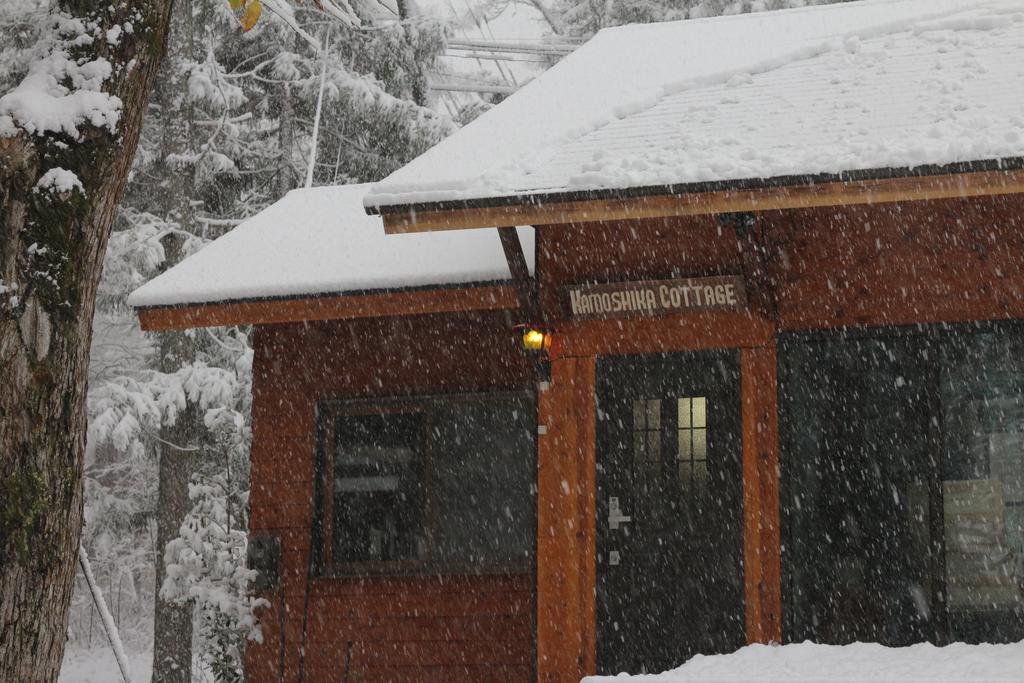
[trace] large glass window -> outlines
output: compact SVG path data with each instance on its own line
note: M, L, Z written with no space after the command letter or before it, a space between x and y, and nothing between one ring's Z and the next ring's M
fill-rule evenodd
M782 488L787 639L836 643L875 641L897 646L920 641L1004 642L1024 638L1024 335L1004 329L955 331L949 329L863 338L800 339L783 345L781 407L784 430Z
M490 394L378 403L354 402L327 406L324 411L321 523L325 564L337 571L472 571L513 570L529 565L533 551L535 452L535 409L532 397L522 394Z

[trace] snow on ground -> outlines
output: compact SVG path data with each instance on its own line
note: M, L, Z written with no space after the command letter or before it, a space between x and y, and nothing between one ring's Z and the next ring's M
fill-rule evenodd
M698 655L679 668L662 674L588 677L583 683L608 683L612 681L628 681L638 683L793 683L809 682L846 683L995 683L1009 682L1019 683L1024 679L1024 642L1005 645L969 645L958 643L939 648L927 643L903 648L888 648L874 643L860 643L844 646L819 645L808 642L781 646L751 645L729 655L705 656Z
M1020 0L867 0L792 10L607 29L493 109L370 189L366 202L370 207L554 192L744 179L960 162L1024 155L1024 10Z
M635 683L802 683L806 682L849 683L1020 683L1024 678L1024 642L1005 645L967 645L959 643L940 648L929 644L920 644L902 648L888 648L877 644L861 643L845 646L833 646L804 643L778 647L759 645L748 646L730 655L697 656L678 669L661 674L641 675L598 676L585 678L583 683L609 683L616 681ZM122 680L110 647L97 647L90 649L70 649L66 651L59 683L116 683ZM152 652L144 651L128 653L134 683L145 683L151 679Z
M58 683L119 683L122 679L114 654L109 646L86 649L74 649L70 648L66 650ZM129 662L133 683L147 683L152 677L152 652L148 651L128 652Z

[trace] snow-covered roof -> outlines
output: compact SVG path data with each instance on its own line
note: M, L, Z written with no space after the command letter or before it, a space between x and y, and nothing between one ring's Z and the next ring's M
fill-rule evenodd
M390 289L503 281L511 278L497 230L491 229L386 236L380 219L366 215L361 204L367 185L297 189L129 295L128 303L135 307L186 305L271 298L366 292ZM519 236L529 267L533 270L533 229L519 228Z
M867 0L808 8L607 29L499 105L370 189L365 201L370 210L417 204L800 176L1005 159L1024 155L1024 4L1019 0Z

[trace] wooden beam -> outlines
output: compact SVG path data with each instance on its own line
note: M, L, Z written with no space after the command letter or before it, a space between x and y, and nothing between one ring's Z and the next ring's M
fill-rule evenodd
M256 325L321 320L330 320L483 310L515 309L518 305L517 292L511 285L422 290L365 295L330 296L258 301L246 301L218 304L141 308L138 313L142 329L146 331L249 324Z
M555 327L551 358L695 351L693 350L760 346L771 343L775 336L776 328L773 322L754 311L724 311L712 310L655 318L641 318L573 321L559 324Z
M533 281L530 276L528 267L516 227L497 227L502 246L514 285L518 293L520 307L528 316L532 318L537 309L536 294Z
M579 602L581 613L581 675L588 676L597 674L597 602L596 597L597 577L596 554L597 516L596 482L596 357L578 358L574 389L574 406L578 423L575 459L578 467L578 531L580 558L579 564L581 577Z
M748 643L781 642L781 545L779 511L779 452L777 402L777 355L775 346L741 349L741 389L743 456L744 566L746 630Z
M844 205L872 204L1024 193L1024 170L1009 170L838 182L746 190L709 191L675 195L664 195L459 209L443 211L418 210L386 212L381 216L388 234L440 230L527 225L559 224L694 215L792 209Z

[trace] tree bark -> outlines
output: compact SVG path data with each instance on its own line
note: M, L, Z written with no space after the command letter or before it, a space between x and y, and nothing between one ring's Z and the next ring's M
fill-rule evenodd
M156 586L154 622L153 683L191 683L193 620L193 603L180 603L164 600L160 595L160 589L166 576L165 550L168 543L179 536L179 529L190 508L188 487L194 468L195 452L189 449L195 447L195 419L189 414L194 411L186 410L180 414L175 425L160 430L166 443L161 444L159 456L159 481L157 531Z
M191 507L188 488L193 473L202 423L194 406L188 405L178 415L174 424L162 426L158 456L157 551L155 559L154 638L152 683L191 683L194 606L192 602L183 603L164 600L160 594L166 575L165 551L168 543L179 536L179 529ZM182 229L191 231L194 217L193 205L194 167L169 166L164 162L173 154L186 153L198 147L192 139L194 114L193 107L179 95L187 89L185 62L200 58L195 44L193 0L179 1L174 10L166 60L153 96L161 111L160 149L162 169L161 191L155 203L162 215L170 222L177 222ZM196 345L184 331L167 331L159 335L159 371L173 374L184 364L195 360ZM173 232L163 238L165 271L183 259L183 237Z
M202 424L197 406L189 404L177 414L175 424L162 426L158 457L157 552L155 560L154 639L152 683L191 683L194 603L164 600L161 596L161 588L167 575L165 553L168 543L180 536L179 530L191 507L189 486L200 447ZM183 365L196 359L196 344L183 331L167 331L160 334L160 371L172 374ZM181 262L181 235L169 235L164 240L168 266ZM178 198L187 206L189 197L187 192L178 192ZM180 173L174 185L183 190L183 178Z
M94 305L103 257L116 205L123 193L146 106L164 48L173 0L136 0L130 3L96 3L89 0L60 0L59 10L97 25L103 36L108 28L131 20L133 31L123 31L119 40L93 40L90 44L64 45L73 57L106 58L114 68L103 89L122 101L116 133L83 123L78 140L64 133L31 134L22 129L12 137L0 137L0 278L6 291L0 294L0 474L0 681L56 681L62 659L82 521L82 474L86 423L84 406ZM83 187L60 196L33 191L45 172L56 167L75 172Z
M428 106L428 89L426 73L417 59L415 53L415 44L407 24L412 18L412 13L408 0L397 0L397 9L403 33L410 51L410 66L412 73L411 93L413 101L420 107Z

